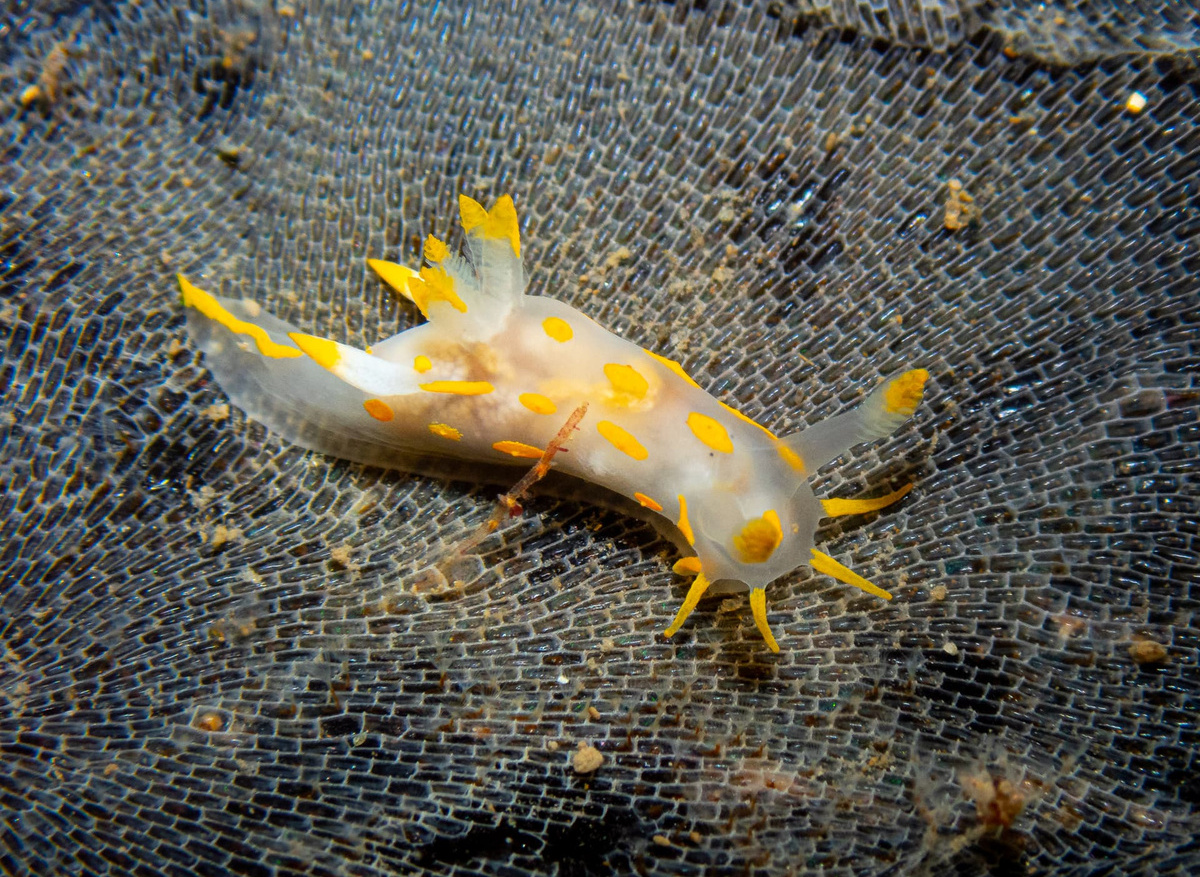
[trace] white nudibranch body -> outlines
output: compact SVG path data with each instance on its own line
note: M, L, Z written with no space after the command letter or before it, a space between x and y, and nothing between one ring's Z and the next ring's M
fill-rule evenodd
M854 409L783 438L707 394L678 364L608 332L579 311L555 299L526 295L516 211L508 195L489 209L462 195L459 208L467 239L467 257L452 255L440 240L427 238L421 271L374 259L369 263L389 285L419 308L429 321L363 350L303 333L248 302L217 298L179 277L191 333L231 401L287 438L313 450L370 463L433 455L486 463L527 465L540 458L570 412L586 402L588 414L553 468L623 495L671 521L694 552L675 563L675 572L695 577L682 606L664 635L673 636L704 594L749 590L753 618L771 650L779 651L766 620L765 585L804 564L888 600L890 596L812 546L821 517L875 511L901 498L909 488L869 500L817 500L807 479L827 462L860 442L885 437L906 421L920 401L928 373L918 368L886 380Z

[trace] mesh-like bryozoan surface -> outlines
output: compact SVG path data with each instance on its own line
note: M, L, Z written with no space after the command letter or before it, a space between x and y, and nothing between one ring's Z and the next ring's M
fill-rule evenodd
M0 166L0 393L0 632L0 871L29 874L785 874L1196 873L1200 426L1200 105L1193 59L1137 38L1196 24L1196 10L1086 7L1079 30L1125 28L1084 67L1048 66L1000 29L926 30L933 52L908 33L837 30L786 5L471 5L147 3L11 7L1 25L4 159ZM684 592L672 549L650 526L577 500L542 498L477 549L458 551L491 513L496 489L370 469L299 451L231 409L186 338L173 275L180 270L216 293L250 297L308 330L362 346L417 321L365 268L367 255L415 263L425 233L451 234L457 192L488 200L511 191L520 211L532 291L558 296L638 343L679 359L713 393L785 434L849 405L882 374L917 365L933 373L926 404L894 440L859 450L821 473L819 493L843 496L918 483L900 507L826 528L822 548L898 595L889 605L803 570L770 588L771 622L783 652L766 651L741 601L707 603L669 643L659 635ZM570 759L581 743L604 755L598 771L578 775ZM950 21L967 5L920 3Z

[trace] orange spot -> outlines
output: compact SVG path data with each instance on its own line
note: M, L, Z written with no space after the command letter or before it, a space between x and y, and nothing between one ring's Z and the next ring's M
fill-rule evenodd
M623 396L629 396L636 400L643 399L648 389L648 381L631 366L623 364L609 363L604 365L603 369L606 376L617 393ZM626 400L619 399L614 401L622 402Z
M493 392L494 388L492 384L484 381L437 381L419 385L420 389L428 392L461 395L483 395Z
M672 568L675 573L681 575L698 575L702 570L702 564L698 557L694 556L680 558L675 563Z
M515 457L536 459L540 459L544 455L544 450L531 445L516 441L509 441L508 440L495 442L492 446L497 451L511 455Z
M649 455L647 449L630 433L619 426L609 421L602 421L597 424L598 433L617 449L634 459L640 461L647 459Z
M462 439L462 433L457 429L444 423L431 423L428 427L429 431L435 435L449 440L458 441Z
M520 403L529 410L537 414L548 415L556 413L557 407L553 401L547 397L543 395L535 393L522 393L518 398Z
M726 429L717 420L697 412L693 412L688 415L686 423L697 439L710 448L721 453L732 453L733 445Z
M367 413L373 418L382 422L390 422L394 417L394 411L387 403L380 399L372 398L364 401L363 406Z
M662 505L647 495L639 492L635 492L632 497L642 506L650 509L656 512L660 512L664 509Z
M805 473L805 465L803 459L795 452L785 445L781 443L776 446L777 451L783 460L789 464L797 473Z
M684 495L680 494L678 500L680 507L680 515L677 526L689 544L694 544L694 534L688 519L687 508L687 504Z
M545 333L552 339L561 343L567 342L573 338L573 331L570 325L564 320L557 317L549 317L544 320L542 324Z

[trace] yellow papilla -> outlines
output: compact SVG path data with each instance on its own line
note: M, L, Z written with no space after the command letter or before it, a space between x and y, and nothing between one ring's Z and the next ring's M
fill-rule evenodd
M425 266L421 268L419 277L414 277L409 280L409 288L413 300L425 316L429 316L429 305L439 301L445 301L461 313L467 313L467 306L455 291L453 278L449 274L439 267Z
M437 264L442 262L449 256L448 245L430 233L427 237L424 243L423 252L424 258L431 263Z

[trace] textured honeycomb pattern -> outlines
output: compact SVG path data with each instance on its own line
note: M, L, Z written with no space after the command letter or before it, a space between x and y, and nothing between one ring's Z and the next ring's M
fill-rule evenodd
M965 3L855 4L939 13L923 35L778 4L636 5L279 3L11 4L2 21L3 160L0 164L0 521L0 871L18 874L490 875L527 874L1188 874L1200 869L1197 744L1200 570L1200 106L1196 70L1152 41L1197 19L1183 6L1074 4L1078 28L1121 19L1100 63L1048 67L1031 48L1043 32L1011 5L1001 32ZM887 605L803 570L771 586L771 620L783 652L766 652L740 600L706 603L671 643L658 636L684 591L668 544L650 526L574 499L537 498L497 536L461 551L491 511L495 489L370 469L298 451L230 408L187 342L172 275L181 270L221 294L250 296L313 332L364 344L415 323L364 268L369 254L414 262L424 233L450 233L457 192L516 197L534 291L556 294L639 343L676 357L714 393L784 433L845 407L884 373L919 364L934 374L928 401L904 432L828 467L817 489L837 496L918 482L898 510L839 521L821 533L824 549L898 595ZM576 774L570 759L582 742L605 756L597 772Z

